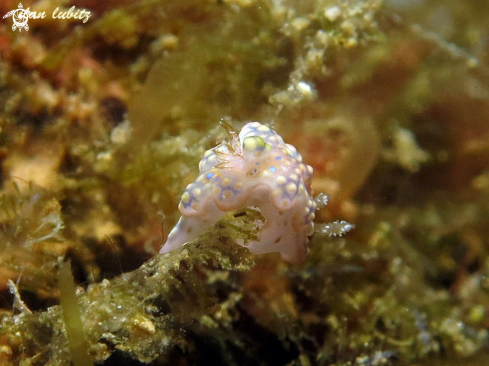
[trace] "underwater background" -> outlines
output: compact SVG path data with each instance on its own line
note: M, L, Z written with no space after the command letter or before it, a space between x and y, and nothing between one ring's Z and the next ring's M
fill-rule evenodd
M17 1L2 0L0 27L0 365L286 365L360 366L421 365L440 366L489 364L489 2L485 0L45 0L22 2L23 9L46 14L46 18L28 18L28 29L12 29ZM295 265L282 260L278 253L258 255L239 245L258 238L265 214L253 206L231 211L189 244L163 255L157 253L181 214L177 207L186 186L197 179L203 153L232 136L251 120L272 127L314 170L310 185L315 194L328 194L328 204L315 212L315 233L310 237L306 261ZM339 238L325 234L328 223L345 220L356 227ZM67 13L71 9L90 13L89 20L52 18L54 9Z

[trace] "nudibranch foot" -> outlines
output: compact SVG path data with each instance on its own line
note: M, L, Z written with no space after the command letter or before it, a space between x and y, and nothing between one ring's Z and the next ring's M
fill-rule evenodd
M307 245L308 241L308 233L303 230L296 230L293 225L295 212L290 210L280 213L280 220L277 219L277 211L271 202L265 199L260 206L260 210L262 215L265 220L265 224L261 228L259 232L259 241L249 241L243 244L254 254L263 254L273 252L280 252L283 259L292 263L300 263L304 262L308 251ZM312 235L312 222L310 228Z

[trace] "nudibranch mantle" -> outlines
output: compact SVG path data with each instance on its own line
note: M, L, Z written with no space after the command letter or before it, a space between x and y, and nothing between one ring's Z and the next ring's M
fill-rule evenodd
M268 127L258 122L250 122L243 127L238 136L234 133L230 133L231 139L223 142L206 152L199 164L200 173L196 181L188 185L183 193L178 207L182 215L177 224L170 233L166 242L161 248L160 253L166 253L178 248L205 232L228 212L250 207L259 208L266 223L260 228L257 241L248 241L242 244L252 252L258 254L273 252L280 252L283 258L289 262L300 263L304 261L307 253L308 236L313 235L316 204L312 197L311 180L313 171L312 167L302 162L302 157L292 145L285 143L281 136Z

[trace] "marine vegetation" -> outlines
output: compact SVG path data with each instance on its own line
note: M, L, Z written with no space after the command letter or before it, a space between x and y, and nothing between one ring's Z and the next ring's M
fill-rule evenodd
M481 365L487 363L489 336L489 1L424 0L137 0L27 0L21 5L39 13L66 12L72 7L92 14L86 23L71 19L28 19L29 30L12 30L12 16L0 20L0 365L287 365L308 366ZM20 5L9 0L0 3L2 17Z

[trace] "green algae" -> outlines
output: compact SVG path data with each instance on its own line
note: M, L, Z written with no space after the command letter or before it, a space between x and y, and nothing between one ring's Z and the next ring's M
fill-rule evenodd
M164 256L157 256L133 272L127 273L116 279L91 285L85 290L78 289L76 301L80 309L83 325L89 346L89 353L99 361L105 359L115 350L121 350L143 361L148 362L163 354L173 346L185 344L184 329L204 315L212 315L224 300L219 300L216 292L221 281L209 275L215 271L237 271L248 270L252 265L249 253L228 241L225 230L216 232L220 239L216 241L216 237L212 235L207 239L221 243L218 247L208 245L205 241L198 246L190 245L183 249ZM77 353L68 351L68 340L74 335L72 330L68 329L69 322L64 323L63 318L73 311L73 304L65 302L62 294L61 305L52 307L45 313L23 313L12 316L2 314L2 332L19 338L18 352L22 349L23 358L32 364L58 365L68 363L71 357L76 357ZM69 281L69 274L60 273L64 282ZM206 275L206 268L214 270Z
M89 355L82 319L80 313L76 295L76 288L71 269L71 265L68 261L67 263L60 263L59 270L58 280L60 292L60 298L63 320L65 325L66 337L68 341L71 358L71 362L76 366L88 366L93 365L93 361Z
M0 242L2 254L3 270L8 272L11 278L22 277L22 289L36 293L42 297L50 297L56 288L56 276L53 270L56 266L56 256L50 246L54 246L63 241L62 231L64 224L61 215L61 206L52 193L30 185L27 192L21 192L16 184L13 189L0 195L0 214L2 225L0 233Z

